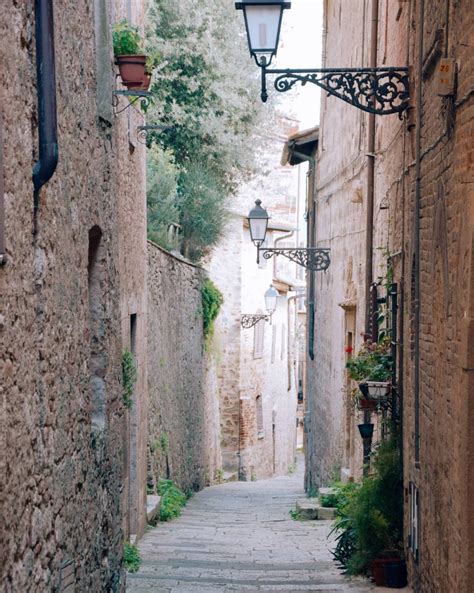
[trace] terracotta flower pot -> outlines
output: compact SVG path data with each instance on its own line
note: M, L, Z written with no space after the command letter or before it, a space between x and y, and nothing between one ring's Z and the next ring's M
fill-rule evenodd
M145 76L146 55L122 55L116 57L116 62L118 65L123 84L130 90L142 90Z
M373 561L370 567L372 577L374 581L377 586L386 586L387 582L385 568L387 564L396 563L400 562L399 558L391 557L393 558L388 557L386 558L378 558Z
M146 91L148 90L151 83L152 74L145 71L144 74L142 86L142 90Z
M370 400L363 398L359 398L358 401L358 408L363 411L375 411L376 409L376 402L372 400Z

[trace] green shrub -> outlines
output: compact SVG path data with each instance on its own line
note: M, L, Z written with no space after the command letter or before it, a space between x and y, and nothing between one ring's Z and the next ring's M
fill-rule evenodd
M133 26L124 19L114 25L112 34L114 54L115 56L126 55L136 55L141 53L142 39L137 27Z
M127 350L123 352L122 359L122 386L123 402L126 407L130 409L133 404L133 394L134 388L137 378L137 371L135 359L132 353Z
M186 495L176 486L172 480L165 480L163 479L159 481L157 490L161 497L160 506L160 521L168 521L178 517L181 515L181 509L186 505L187 499Z
M319 500L322 507L330 508L334 508L338 506L338 501L339 501L337 493L332 493L330 494L323 494L319 496Z
M385 340L379 343L366 342L356 356L347 361L346 366L348 370L350 378L358 382L373 381L387 381L391 379L393 362L390 353L390 340Z
M333 553L334 558L348 574L364 573L372 561L386 551L401 551L403 538L403 486L399 452L397 440L393 438L378 447L373 460L373 473L364 479L360 486L352 485L344 490L338 504L338 516L333 531L338 533L336 540L336 547Z
M214 322L224 301L223 295L214 283L210 279L206 279L203 283L201 290L203 321L203 328L204 336L207 338L213 335Z
M125 568L128 572L133 573L137 572L141 564L141 559L139 551L137 547L129 542L125 542L124 544L123 559Z

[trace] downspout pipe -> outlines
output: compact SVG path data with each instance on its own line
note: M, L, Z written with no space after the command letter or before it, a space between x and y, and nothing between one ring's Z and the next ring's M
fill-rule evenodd
M44 184L48 182L55 172L58 160L57 121L56 88L54 38L53 0L35 0L36 63L37 71L38 119L39 143L39 159L33 167L34 203L35 212L37 212L39 204L39 193Z
M421 149L423 117L423 104L422 100L423 84L422 72L423 68L424 40L424 0L420 0L419 5L418 21L419 25L418 32L418 47L416 85L416 118L415 161L415 187L413 231L414 302L414 391L415 415L414 419L415 439L415 464L419 467L420 457L420 322L420 309L421 305L420 288L420 225L421 203Z
M365 333L368 337L370 329L370 292L373 279L373 246L374 196L375 174L375 114L369 114L368 124L367 179L367 201L366 224L366 263L365 286L365 301L366 305L365 324ZM371 17L371 27L369 67L373 68L377 67L377 51L379 8L379 4L378 0L372 0Z
M273 245L275 249L276 247L279 242L292 237L294 235L294 231L292 231L275 239ZM273 262L273 277L277 279L277 259L278 258L274 257Z

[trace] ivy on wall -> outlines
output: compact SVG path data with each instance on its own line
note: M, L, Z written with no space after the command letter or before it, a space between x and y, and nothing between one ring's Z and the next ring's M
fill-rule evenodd
M215 284L209 279L205 279L201 288L203 322L203 329L204 335L207 339L213 335L214 326L214 322L224 301L224 298L222 294Z

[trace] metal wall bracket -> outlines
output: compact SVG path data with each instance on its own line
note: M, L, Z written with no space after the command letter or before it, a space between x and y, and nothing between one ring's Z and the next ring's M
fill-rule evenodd
M152 93L147 91L135 90L114 90L113 93L112 105L114 109L114 114L117 115L123 112L130 107L138 102L139 102L142 109L146 110L149 106L151 101ZM119 97L121 96L128 98L128 102L126 106L118 110L117 109L119 102Z
M263 258L267 260L275 256L281 255L311 271L323 271L327 270L330 264L330 250L326 248L262 248L258 247L258 259L261 252Z
M173 127L175 126L167 125L155 124L157 125L142 125L137 127L137 139L141 144L146 144L147 137L150 132L161 132L175 128Z
M250 329L262 320L268 321L271 320L271 315L259 314L241 314L241 324L242 328L246 329Z
M262 85L261 98L264 103L268 98L266 83L267 75L276 76L274 83L275 89L280 92L286 92L290 90L299 82L303 87L308 83L317 85L328 93L366 112L378 115L385 115L398 113L400 118L402 113L409 107L409 84L408 67L350 68L298 69L270 69L262 65Z

